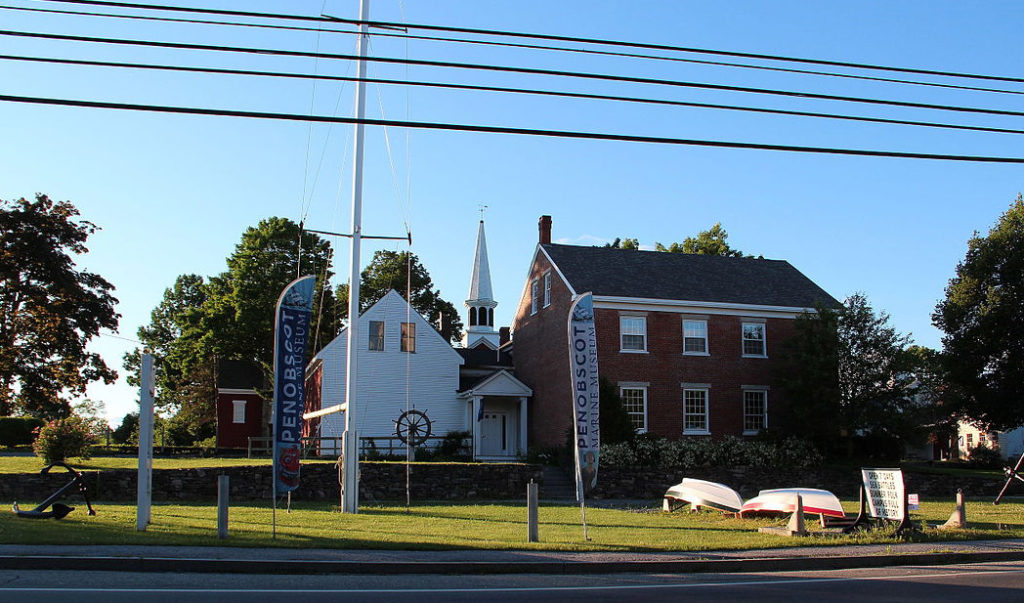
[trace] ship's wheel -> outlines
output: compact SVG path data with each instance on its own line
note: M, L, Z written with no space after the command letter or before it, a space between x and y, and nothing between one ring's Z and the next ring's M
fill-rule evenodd
M396 425L396 435L405 445L417 446L423 444L430 437L432 430L431 421L424 412L417 410L409 410L402 413L397 420L394 421Z

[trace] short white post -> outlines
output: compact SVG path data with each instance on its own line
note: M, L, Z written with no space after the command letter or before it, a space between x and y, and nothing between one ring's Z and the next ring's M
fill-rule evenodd
M228 538L229 493L229 475L218 475L218 511L217 515L218 525L218 539L224 539Z
M538 527L538 509L539 485L531 479L527 486L528 512L528 542L539 542Z
M144 531L151 520L152 477L153 434L154 412L154 383L153 356L147 353L142 355L140 375L140 398L137 489L137 531Z

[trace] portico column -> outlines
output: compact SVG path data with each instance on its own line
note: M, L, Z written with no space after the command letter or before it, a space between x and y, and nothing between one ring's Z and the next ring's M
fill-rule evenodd
M472 401L472 413L471 420L473 439L473 458L474 460L479 456L480 440L480 435L479 431L480 423L479 418L482 398L479 396L473 396Z
M527 399L526 397L519 397L519 454L524 455L527 453Z

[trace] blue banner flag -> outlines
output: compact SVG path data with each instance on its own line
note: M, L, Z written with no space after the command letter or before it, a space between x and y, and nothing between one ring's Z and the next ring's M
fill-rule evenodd
M315 276L305 276L291 282L283 291L278 301L275 317L274 416L274 485L275 495L296 489L299 484L300 443L304 402L305 355L310 332L311 314Z
M596 486L600 448L599 384L596 331L594 319L593 296L590 292L577 296L570 309L568 323L568 334L574 434L577 483L577 499L582 502L582 496Z

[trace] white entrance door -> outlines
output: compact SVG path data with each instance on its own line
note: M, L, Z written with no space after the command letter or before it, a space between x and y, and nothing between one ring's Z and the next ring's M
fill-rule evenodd
M510 456L509 446L510 424L510 414L505 412L485 412L479 424L480 432L480 456Z

